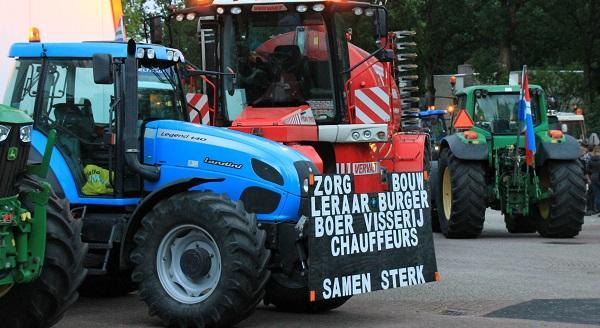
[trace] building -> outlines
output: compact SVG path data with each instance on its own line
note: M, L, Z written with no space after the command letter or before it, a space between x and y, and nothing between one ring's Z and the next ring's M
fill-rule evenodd
M28 42L29 27L36 27L40 30L41 41L46 42L91 41L110 40L115 40L117 32L121 35L122 17L121 0L54 0L50 1L44 0L0 0L0 35L0 102L3 102L4 94L10 73L14 65L14 60L8 58L9 47L16 42Z

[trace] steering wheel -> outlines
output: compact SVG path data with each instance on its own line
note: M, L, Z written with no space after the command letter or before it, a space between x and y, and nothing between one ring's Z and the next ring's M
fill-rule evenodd
M292 59L292 55L290 53L280 52L278 53L274 53L270 55L271 62L274 67L276 72L284 71L285 70L285 66L293 66L294 63L291 63Z

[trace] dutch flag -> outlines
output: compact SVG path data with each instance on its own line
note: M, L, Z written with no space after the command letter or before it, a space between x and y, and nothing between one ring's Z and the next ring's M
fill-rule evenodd
M536 149L535 136L533 126L533 119L531 109L531 96L529 90L529 86L526 66L523 67L520 95L519 108L519 121L525 123L525 138L526 160L527 165L530 166L533 164L533 160Z

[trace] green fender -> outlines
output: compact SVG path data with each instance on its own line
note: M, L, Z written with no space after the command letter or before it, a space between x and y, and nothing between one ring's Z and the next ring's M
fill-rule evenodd
M548 160L574 160L579 158L579 142L573 137L569 135L565 135L561 140L553 140L549 139L545 140L540 140L536 154L536 162L538 165L542 165Z
M480 133L477 139L473 140L468 140L464 137L464 133L460 132L444 138L441 142L441 149L448 148L451 150L454 156L462 160L488 160L488 146L484 137Z

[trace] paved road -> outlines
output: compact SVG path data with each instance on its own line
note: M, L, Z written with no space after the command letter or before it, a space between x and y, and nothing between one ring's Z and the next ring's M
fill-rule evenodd
M378 292L355 297L338 310L319 315L301 315L276 312L271 308L261 306L252 317L241 323L238 327L396 327L400 326L413 327L501 327L510 326L529 327L600 326L600 217L587 217L582 233L576 239L562 240L544 239L535 235L513 235L506 233L501 215L494 211L488 211L485 229L481 238L474 240L447 240L437 234L435 240L439 270L442 274L442 281L436 284ZM138 300L136 294L114 299L95 299L83 298L67 314L57 327L61 328L128 327L160 327L160 321L147 315L145 305Z

